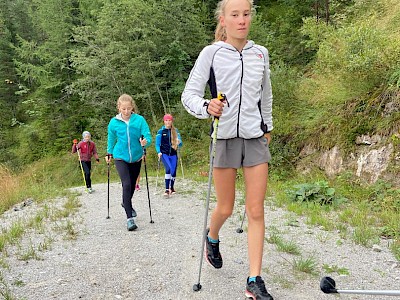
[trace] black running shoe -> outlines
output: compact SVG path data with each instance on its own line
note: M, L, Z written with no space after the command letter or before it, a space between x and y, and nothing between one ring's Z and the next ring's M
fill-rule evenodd
M208 240L208 233L206 237L204 256L208 263L213 266L213 267L218 269L222 267L223 263L222 257L219 251L219 240L217 243L213 243Z
M245 296L254 300L273 300L273 298L268 292L265 286L263 279L259 276L257 276L255 282L250 282L249 284L248 279L250 278L247 278L247 282L246 287Z

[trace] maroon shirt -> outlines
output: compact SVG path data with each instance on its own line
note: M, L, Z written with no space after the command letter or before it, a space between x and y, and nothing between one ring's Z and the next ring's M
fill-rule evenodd
M86 141L81 141L77 144L73 144L72 149L72 153L79 151L80 159L82 161L91 161L92 156L96 157L95 158L95 159L99 159L97 152L95 143L92 141L84 142Z

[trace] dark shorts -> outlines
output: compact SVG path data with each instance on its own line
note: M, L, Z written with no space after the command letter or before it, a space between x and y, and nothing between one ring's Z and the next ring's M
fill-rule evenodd
M264 136L259 138L251 139L236 138L224 140L217 140L216 145L214 161L213 166L219 168L231 168L238 169L241 167L249 167L258 165L270 161L271 157L267 140ZM212 143L210 148L212 148Z

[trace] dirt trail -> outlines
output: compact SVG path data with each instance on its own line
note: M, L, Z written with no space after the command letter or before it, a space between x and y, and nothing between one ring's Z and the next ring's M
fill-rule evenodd
M95 192L91 194L82 193L79 199L83 205L71 221L78 234L77 240L65 240L59 237L53 227L51 248L40 252L40 260L18 260L11 254L7 259L10 268L2 272L17 299L35 300L40 299L211 299L246 299L244 295L245 280L248 272L246 233L238 234L236 230L240 224L243 207L235 207L236 211L221 230L221 252L224 258L224 267L217 271L204 262L201 277L202 290L193 293L193 284L197 283L206 191L206 185L178 179L176 188L178 193L167 199L162 196L162 190L155 194L155 178L150 178L150 192L153 223L150 223L148 199L145 187L134 195L134 206L138 214L137 220L138 230L127 232L125 215L121 205L121 188L119 183L111 183L110 188L110 219L106 219L107 213L107 184L94 185ZM321 265L337 266L348 269L349 276L332 275L341 289L399 289L400 267L382 240L381 253L355 245L349 241L341 240L337 232L328 232L305 225L304 220L281 209L266 205L267 236L271 233L270 226L286 241L293 241L301 250L302 257L313 257L317 264L315 268L319 274L313 276L293 271L293 262L298 256L278 252L275 245L265 242L263 274L268 289L276 300L312 300L335 299L333 295L324 295L319 288L319 279L325 274ZM28 244L38 247L44 238L43 234L31 233ZM383 299L378 297L347 295L342 299ZM28 208L10 214L21 216L30 212ZM54 205L61 206L64 199L56 199ZM15 248L14 253L21 251ZM81 193L83 188L77 188Z

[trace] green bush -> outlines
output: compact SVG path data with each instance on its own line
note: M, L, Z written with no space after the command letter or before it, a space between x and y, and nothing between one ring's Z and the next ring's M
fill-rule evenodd
M329 187L328 182L324 181L318 181L314 183L306 183L294 186L294 189L288 190L286 192L288 196L292 201L297 202L312 202L317 203L322 205L329 204L339 204L347 200L346 199L335 195L335 188Z

